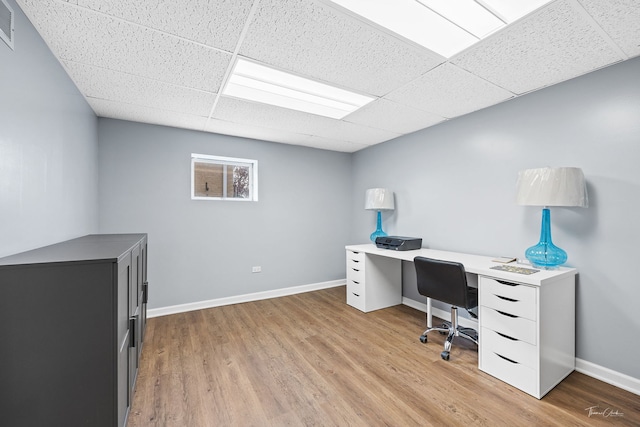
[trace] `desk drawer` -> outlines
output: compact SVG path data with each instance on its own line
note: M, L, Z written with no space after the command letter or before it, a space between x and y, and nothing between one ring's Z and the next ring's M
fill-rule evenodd
M355 268L347 267L346 276L347 281L351 281L350 280L358 282L364 284L365 278L365 274L364 269L359 269Z
M365 266L365 265L364 261L357 260L347 257L347 269L354 269L363 270Z
M482 306L480 309L480 319L482 327L496 331L515 339L527 342L533 345L537 345L537 322L528 319L507 314L488 307Z
M518 284L510 284L502 283L496 280L482 277L480 287L482 293L481 296L482 305L488 307L510 314L520 317L524 317L531 320L536 320L537 294L537 290L535 287Z
M348 305L352 306L362 311L365 311L365 304L364 285L351 281L347 281L346 297L346 301Z
M347 250L346 252L347 260L351 259L357 261L364 262L365 258L365 253L363 252L358 252Z
M482 354L482 363L481 370L519 389L537 397L537 379L536 370L518 362L510 359L486 348L483 343L481 350Z
M355 281L351 280L347 280L347 293L353 293L360 296L364 296L365 290L365 288L364 283L362 283Z
M537 369L538 353L538 347L523 341L506 337L488 328L482 328L481 332L482 348L488 350L533 369Z

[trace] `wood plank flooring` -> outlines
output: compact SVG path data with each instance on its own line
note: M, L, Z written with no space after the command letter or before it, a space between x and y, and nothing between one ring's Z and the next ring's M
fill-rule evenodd
M365 314L345 304L345 287L337 288L150 319L148 323L137 386L128 422L128 427L145 426L447 426L465 425L498 426L640 426L640 397L579 373L573 373L540 401L478 370L476 345L465 340L455 339L450 362L440 359L444 337L433 333L425 345L417 339L424 329L425 314L406 306L398 306Z

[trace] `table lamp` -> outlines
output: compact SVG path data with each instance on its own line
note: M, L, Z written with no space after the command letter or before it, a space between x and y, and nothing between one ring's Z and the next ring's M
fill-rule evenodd
M517 205L543 206L540 240L538 244L527 249L525 253L526 258L535 266L548 268L558 266L566 262L567 254L564 250L554 245L551 238L549 206L582 207L588 207L588 201L584 176L581 168L567 167L541 168L524 170L519 172L517 187Z
M383 188L373 188L366 191L365 209L370 210L377 210L377 229L370 235L370 239L375 243L376 238L379 236L388 236L382 229L382 223L381 210L394 210L394 196L391 190Z

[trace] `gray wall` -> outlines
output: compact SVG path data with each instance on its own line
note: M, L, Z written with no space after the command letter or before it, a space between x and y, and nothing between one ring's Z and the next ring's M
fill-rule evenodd
M354 155L352 237L353 242L366 242L368 235L374 228L374 214L363 209L365 189L376 186L388 187L396 193L396 211L385 215L384 228L388 233L422 237L426 247L478 254L524 256L524 250L539 240L541 212L539 208L515 206L515 183L518 170L546 166L574 166L582 168L587 179L590 204L588 208L551 208L553 242L568 252L568 264L579 269L576 303L577 314L576 349L579 358L640 379L640 367L635 356L640 355L640 343L636 338L640 325L637 307L640 296L640 283L634 262L639 254L640 228L637 221L640 201L640 59L634 59L522 97L359 152ZM405 265L404 296L420 301L410 263Z
M351 215L351 156L347 154L166 127L100 118L99 122L100 232L147 232L149 236L149 253L150 309L345 278L344 246L349 243L348 219ZM259 167L259 202L222 201L195 201L190 199L190 153L256 159ZM251 273L252 266L262 266L262 273Z
M56 59L14 1L8 0L15 13L15 52L0 40L0 257L97 231L97 118Z

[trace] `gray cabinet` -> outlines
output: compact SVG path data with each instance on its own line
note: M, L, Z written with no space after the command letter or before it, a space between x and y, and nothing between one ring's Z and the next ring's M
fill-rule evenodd
M124 426L132 400L146 321L147 275L147 234L118 234L114 235L90 235L0 259L0 411L3 426Z

